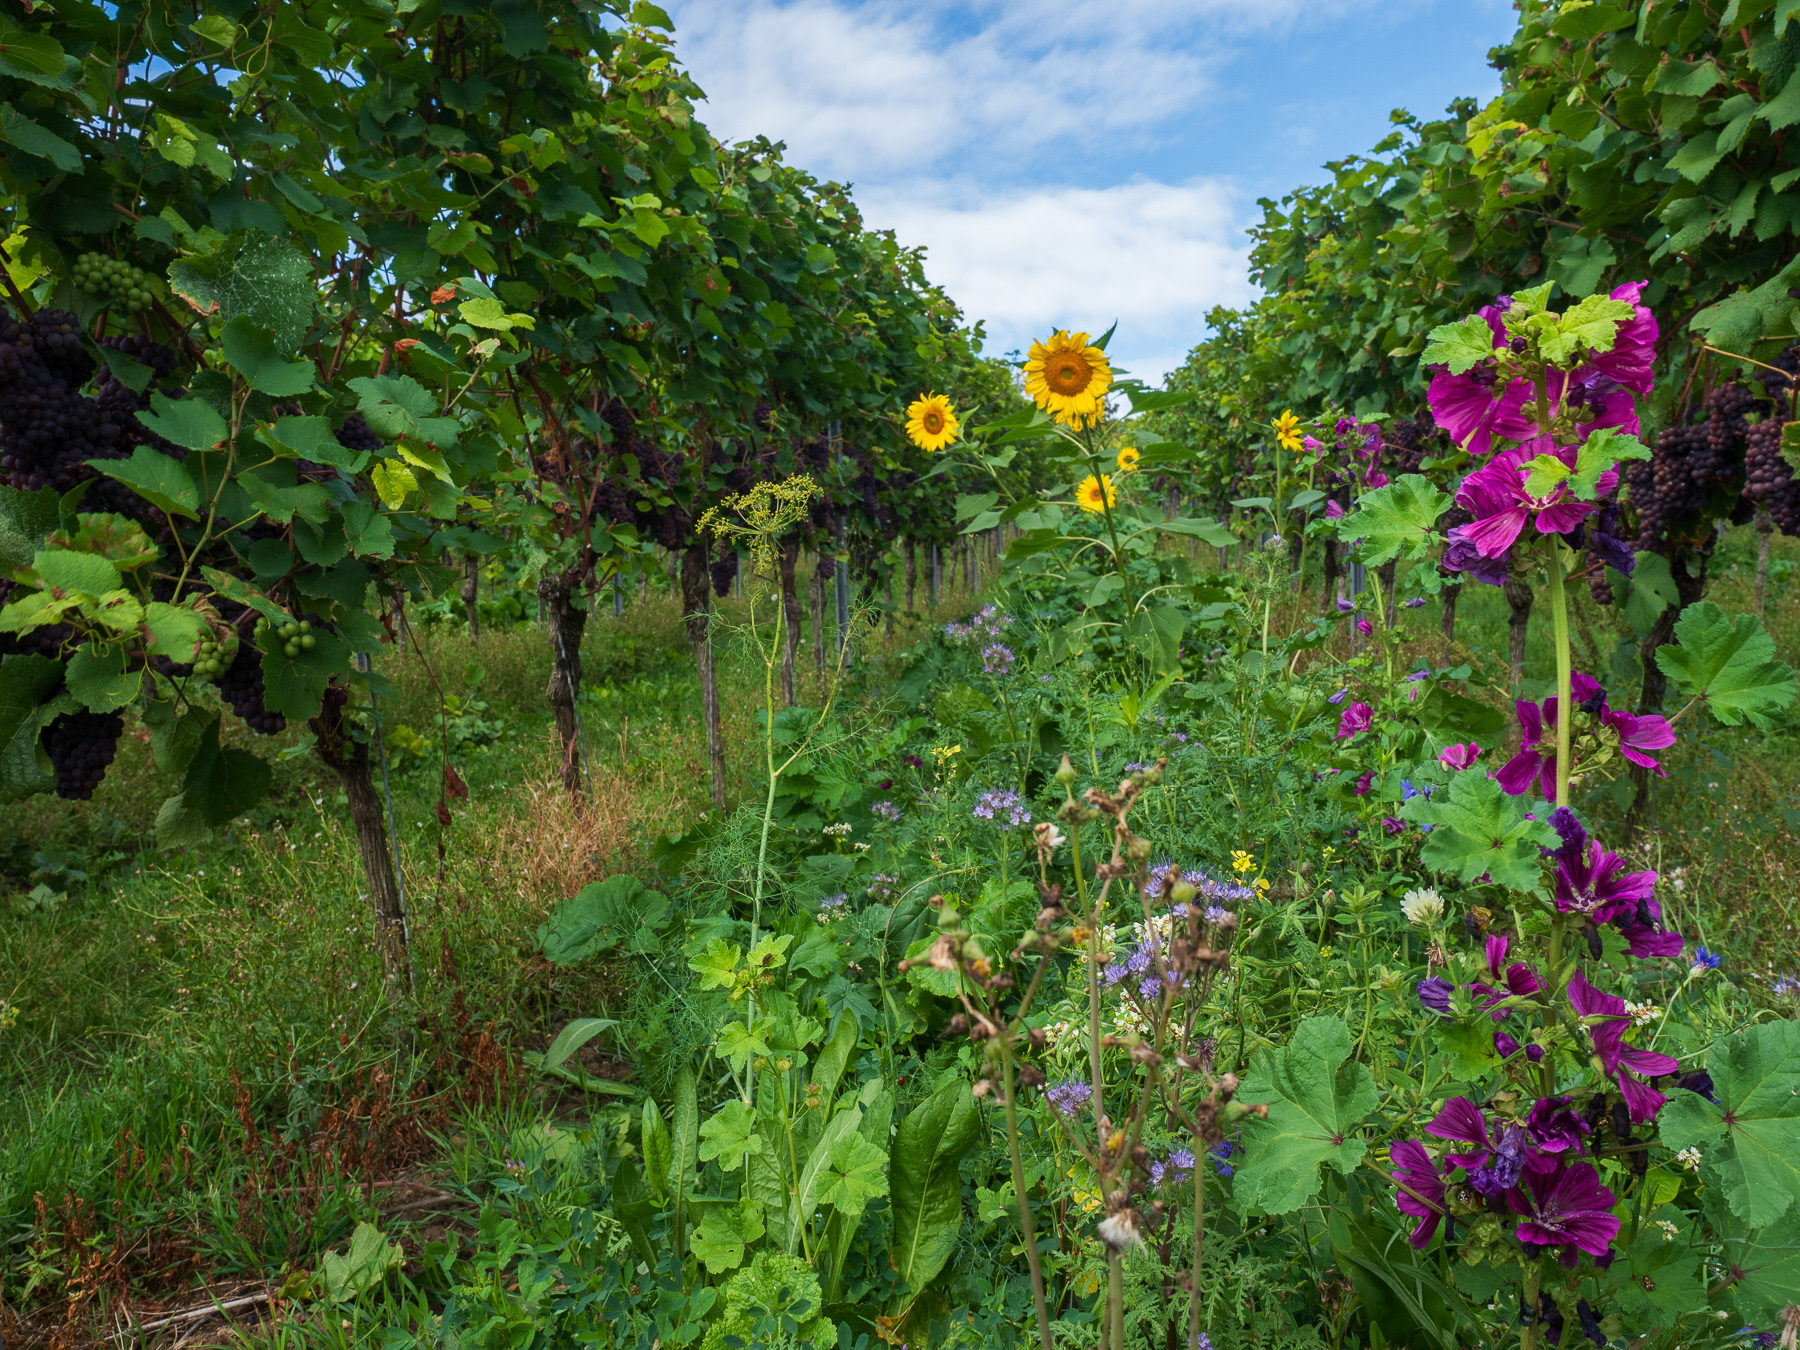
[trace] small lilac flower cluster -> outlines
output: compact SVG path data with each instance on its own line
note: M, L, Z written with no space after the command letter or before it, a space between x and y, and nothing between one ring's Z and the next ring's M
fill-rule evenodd
M982 793L972 811L975 818L993 822L997 828L1016 828L1031 822L1031 813L1024 805L1017 791L997 789Z
M850 912L849 897L847 893L838 893L824 898L820 901L817 917L820 922L828 923L848 916Z
M895 874L878 873L870 878L870 883L866 890L866 895L879 901L892 900L899 889L899 877Z
M994 642L983 648L982 655L984 672L989 675L1002 676L1010 673L1016 663L1016 656L1013 650L1002 643Z
M1070 1079L1046 1089L1044 1095L1054 1110L1065 1120L1074 1119L1091 1099L1093 1090L1088 1084L1077 1079Z
M881 819L890 822L897 822L901 816L901 810L896 804L888 800L875 802L871 807L872 814Z
M1192 1174L1196 1161L1193 1153L1185 1148L1176 1148L1164 1159L1156 1159L1151 1162L1149 1170L1152 1184L1159 1186L1165 1183L1177 1185L1187 1181Z
M1256 897L1256 890L1233 880L1217 878L1203 867L1182 868L1178 879L1195 888L1200 899L1210 902L1206 915L1207 921L1216 923L1215 912L1223 913L1225 905L1249 901ZM1165 858L1153 865L1144 887L1145 896L1157 901L1164 899L1170 885L1171 861ZM1186 917L1188 910L1178 903L1170 911L1177 917Z
M966 622L947 624L943 630L946 638L952 642L969 644L997 642L1008 634L1013 622L1012 617L999 611L995 606L989 604L984 606Z

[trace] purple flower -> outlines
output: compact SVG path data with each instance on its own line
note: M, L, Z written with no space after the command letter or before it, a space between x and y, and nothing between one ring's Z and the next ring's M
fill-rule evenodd
M1509 577L1510 550L1503 556L1491 559L1482 554L1475 544L1458 533L1465 527L1456 527L1449 532L1439 565L1447 572L1461 572L1486 584L1497 586L1503 585Z
M1366 617L1359 617L1355 622L1355 627L1359 634L1366 636L1371 636L1374 630L1373 626Z
M1494 1034L1494 1046L1496 1055L1503 1060L1511 1058L1520 1052L1520 1043L1502 1029L1497 1029ZM1532 1063L1540 1063L1546 1053L1541 1046L1531 1042L1524 1047L1527 1060Z
M890 822L898 821L901 815L900 808L891 801L884 800L874 803L871 807L872 814Z
M1445 1017L1450 1016L1450 1005L1455 986L1443 978L1433 976L1420 981L1416 987L1416 994L1421 1004L1428 1010Z
M1560 912L1587 914L1598 924L1622 917L1637 915L1639 902L1650 900L1657 877L1654 871L1625 872L1626 863L1622 857L1603 848L1597 840L1584 839L1581 844L1569 845L1558 851L1558 868L1555 886L1555 901ZM1644 914L1646 920L1660 915L1660 906L1656 912Z
M1674 744L1676 737L1671 725L1664 717L1653 715L1636 715L1604 707L1600 715L1602 724L1619 736L1619 753L1631 763L1666 776L1658 761L1644 751L1666 749Z
M993 821L998 828L1018 827L1031 822L1031 814L1023 805L1017 792L1002 789L984 792L978 799L972 813L978 819Z
M1335 706L1340 705L1348 694L1350 689L1348 689L1347 685L1328 697L1328 703Z
M1492 451L1494 435L1516 440L1531 434L1536 425L1522 410L1535 391L1523 380L1501 382L1494 368L1482 364L1458 376L1440 368L1432 379L1427 393L1435 422L1460 445L1479 457ZM1486 306L1481 312L1494 332L1496 348L1505 346L1508 340L1498 311Z
M1328 499L1324 509L1325 518L1331 520L1341 519L1346 515L1345 508L1334 499Z
M1044 1095L1059 1115L1065 1120L1072 1119L1082 1110L1092 1097L1092 1089L1088 1084L1079 1080L1071 1079L1047 1089Z
M1454 744L1441 751L1437 757L1439 763L1449 770L1458 771L1471 767L1478 756L1482 753L1482 748L1477 744L1472 742L1464 744Z
M1505 1198L1510 1209L1522 1218L1515 1232L1520 1241L1540 1245L1571 1245L1597 1258L1605 1255L1622 1224L1610 1211L1617 1198L1601 1182L1593 1166L1581 1162L1552 1175L1526 1173L1524 1187L1511 1189Z
M1546 1153L1557 1154L1572 1151L1579 1154L1582 1150L1585 1131L1581 1118L1569 1109L1570 1098L1561 1096L1541 1098L1535 1102L1526 1119L1526 1127L1539 1149Z
M1526 997L1542 991L1543 986L1531 968L1522 962L1504 964L1510 941L1506 936L1494 935L1486 939L1486 958L1489 972L1503 988L1496 989L1477 982L1473 987L1484 1008L1492 1008L1510 997ZM1502 1008L1490 1014L1495 1022L1503 1021L1510 1014Z
M1373 770L1367 770L1356 780L1352 788L1354 794L1360 796L1368 795L1372 788L1372 783L1374 775Z
M1551 695L1541 704L1519 699L1514 708L1523 733L1521 749L1494 776L1508 795L1520 795L1527 791L1535 778L1546 801L1554 801L1556 794L1555 732L1559 716L1557 695ZM1604 695L1601 686L1585 673L1574 671L1571 678L1571 697L1579 706Z
M1336 607L1340 613L1349 613L1353 611L1355 607L1354 601L1339 598L1336 602Z
M1457 494L1456 502L1472 513L1476 520L1451 532L1473 544L1482 556L1495 560L1507 555L1530 520L1540 534L1570 534L1596 509L1594 503L1574 499L1568 478L1554 485L1542 496L1533 496L1527 485L1534 471L1526 466L1541 455L1549 455L1574 470L1578 454L1577 446L1558 446L1548 437L1539 437L1494 457L1488 464L1467 476ZM1602 472L1595 488L1598 496L1607 496L1618 486L1617 467Z
M1393 1144L1388 1153L1395 1178L1401 1185L1395 1196L1396 1206L1401 1212L1420 1220L1408 1239L1415 1250L1425 1247L1436 1232L1442 1216L1445 1188L1428 1153L1420 1143L1408 1140Z
M1011 671L1016 661L1015 653L1003 644L997 642L989 645L982 652L984 672L990 675L1005 675Z
M1390 815L1384 816L1381 823L1386 833L1391 836L1402 833L1406 828L1406 822L1396 817Z
M1222 1140L1208 1151L1208 1157L1212 1159L1215 1170L1219 1176L1228 1178L1234 1175L1234 1169L1227 1160L1241 1148L1231 1140Z
M1401 608L1414 609L1423 606L1426 602L1425 597L1412 597L1402 602Z
M1352 703L1341 715L1339 729L1334 739L1345 739L1352 738L1371 727L1373 709L1369 705L1360 701Z
M1590 357L1590 366L1638 394L1648 394L1653 386L1655 347L1659 335L1657 323L1651 311L1639 302L1645 281L1622 284L1610 293L1610 298L1628 301L1634 306L1633 317L1619 325L1611 351Z
M1667 1099L1661 1093L1630 1076L1635 1073L1649 1078L1678 1071L1679 1061L1667 1055L1625 1046L1623 1037L1628 1024L1625 1000L1596 990L1587 980L1584 972L1577 970L1567 986L1571 1005L1584 1020L1595 1051L1608 1074L1614 1076L1635 1125L1651 1122Z

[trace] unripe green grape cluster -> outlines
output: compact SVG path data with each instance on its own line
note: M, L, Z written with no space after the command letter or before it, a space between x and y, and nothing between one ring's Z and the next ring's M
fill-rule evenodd
M222 645L210 639L201 641L193 666L193 673L209 679L215 679L224 674L227 667L225 651Z
M125 307L134 314L146 310L157 297L156 283L151 274L126 262L93 252L81 254L73 266L72 277L77 287L86 292L108 298L112 304Z
M312 650L317 642L311 631L312 625L307 621L289 622L276 627L265 618L258 621L254 629L259 640L267 641L271 633L282 645L282 652L290 659L296 658L304 651Z

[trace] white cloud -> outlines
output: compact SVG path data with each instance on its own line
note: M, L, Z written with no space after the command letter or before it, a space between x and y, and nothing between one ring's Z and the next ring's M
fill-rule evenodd
M1040 170L1090 154L1110 139L1149 133L1200 103L1214 88L1213 70L1231 54L1221 41L1379 6L1379 0L1305 4L1288 0L1075 0L1060 4L995 0L969 5L930 0L905 8L837 0L752 0L728 7L719 0L690 0L674 8L678 55L708 94L702 115L716 135L733 140L760 134L787 141L794 160L823 175L862 181L886 172L921 172L953 155L998 163L1029 153Z
M1102 189L1050 186L1001 194L966 192L959 197L943 184L925 183L859 192L866 222L873 228L893 228L903 244L927 247L926 272L962 306L967 318L985 320L992 353L1019 348L1059 326L1099 333L1119 321L1111 352L1138 377L1156 383L1203 336L1205 312L1216 304L1242 304L1254 294L1245 269L1248 245L1237 226L1238 203L1231 188L1213 180L1171 185L1141 180Z

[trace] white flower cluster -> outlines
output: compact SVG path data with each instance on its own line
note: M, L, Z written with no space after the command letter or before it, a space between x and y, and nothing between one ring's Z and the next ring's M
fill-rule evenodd
M851 824L847 822L828 825L823 828L823 833L828 836L841 838L849 835L853 828Z
M1634 1026L1643 1026L1660 1019L1663 1010L1657 1005L1649 1002L1636 1003L1627 1002L1625 1010Z
M1696 1171L1700 1165L1701 1157L1697 1147L1690 1146L1679 1151L1676 1155L1676 1162L1689 1171Z
M1446 908L1444 900L1435 889L1427 887L1409 890L1402 896L1401 909L1407 920L1417 926L1429 926L1442 920Z

